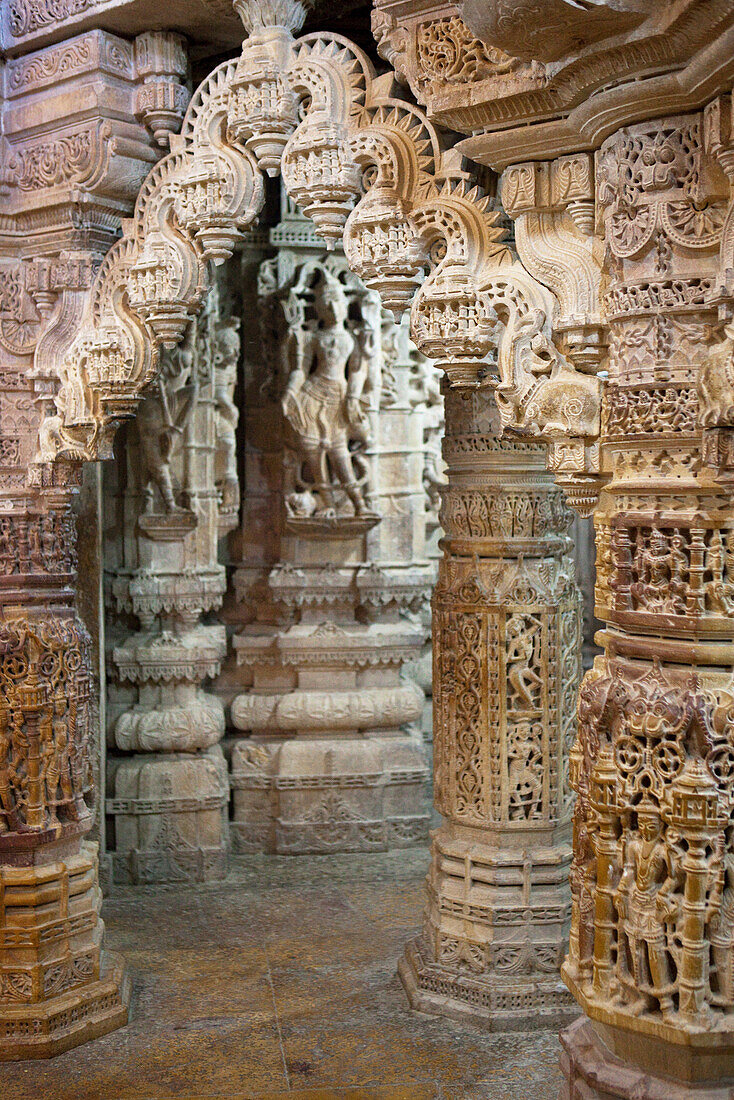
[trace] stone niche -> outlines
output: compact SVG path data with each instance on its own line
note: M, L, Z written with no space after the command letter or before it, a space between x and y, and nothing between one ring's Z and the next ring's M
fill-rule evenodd
M349 270L339 248L329 254L309 223L284 199L281 220L270 232L267 251L246 257L251 287L257 274L257 297L248 308L259 313L262 334L254 355L245 354L244 483L240 565L235 575L241 626L234 638L240 689L232 704L232 724L242 732L232 747L233 849L290 852L387 849L427 837L426 762L420 731L424 693L402 670L423 651L427 635L425 608L433 569L426 554L427 500L424 484L432 403L429 368L378 301Z

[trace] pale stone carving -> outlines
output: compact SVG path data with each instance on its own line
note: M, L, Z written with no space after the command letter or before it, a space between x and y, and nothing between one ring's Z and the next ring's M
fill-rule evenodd
M335 494L346 495L355 517L368 516L365 494L365 463L359 471L356 447L369 443L365 386L368 381L370 362L363 345L368 338L375 339L376 334L362 330L356 339L347 325L349 302L343 283L325 267L316 272L305 267L283 306L293 342L290 373L281 402L283 413L296 438L298 456L304 468L296 474L296 493L285 500L291 517L312 514L318 519L339 518L343 511L337 507ZM307 304L304 281L316 277L311 303L316 320L309 325L306 318Z
M376 299L348 270L338 250L329 256L308 222L285 201L282 220L269 234L277 255L261 262L258 279L263 338L246 367L246 490L243 506L244 557L235 579L244 615L253 619L234 639L241 679L250 690L235 697L231 710L233 725L251 736L237 741L232 751L233 843L236 850L307 851L376 850L412 843L426 835L427 817L423 789L427 769L419 733L404 730L422 717L423 692L400 678L401 668L421 651L426 627L406 619L424 601L431 577L424 555L423 421L407 397L412 363L398 354L390 359L389 378L383 375L382 337L397 328ZM394 401L385 401L386 385L394 390Z
M407 78L419 103L425 104L431 121L468 136L457 144L467 156L498 169L532 159L541 160L592 149L629 119L687 110L704 102L731 84L730 13L726 0L708 6L692 0L677 6L642 0L577 5L571 0L530 0L526 3L472 0L437 5L430 0L416 0L408 6L401 0L376 0L373 20L380 51ZM452 59L454 51L460 60L432 77L433 57ZM460 63L466 49L467 63Z
M65 359L57 405L62 430L41 434L40 464L67 454L106 454L117 421L130 414L157 372L157 349L180 341L191 318L201 307L207 274L203 259L223 260L262 207L263 187L257 168L273 173L280 162L286 190L311 218L328 248L343 237L346 262L364 280L363 307L377 291L386 306L399 315L411 301L411 333L420 352L445 370L451 384L472 387L483 381L496 390L501 426L572 454L558 469L572 492L589 472L585 464L589 442L598 431L600 396L597 378L552 340L553 296L512 256L498 209L468 181L455 155L445 152L421 111L393 97L391 78L375 80L366 57L343 39L320 35L293 42L288 25L265 26L258 15L239 62L221 65L195 95L172 153L147 180L124 238L109 252L96 281L85 323ZM249 630L238 641L238 657L253 669L253 688L276 683L280 692L320 689L371 689L379 670L387 687L395 687L399 667L415 650L417 636L400 622L400 612L415 603L423 576L395 566L397 546L412 564L424 524L386 506L395 496L389 450L379 436L380 420L370 419L376 526L366 532L343 520L329 534L344 537L344 565L317 571L305 543L268 574L271 601L287 609L288 630ZM423 814L396 814L397 797L384 797L377 817L372 787L418 788L423 775L413 740L392 727L379 737L328 741L282 737L283 731L265 729L235 751L234 784L241 796L234 812L240 843L291 850L340 846L369 847L409 839L424 822ZM302 450L306 420L326 415L331 424L320 456L337 440L343 457L342 431L357 420L334 398L316 400L310 386L301 405L294 393L285 406L299 427ZM522 706L537 692L539 674L528 671L537 633L530 619L509 643L507 681ZM335 347L312 360L331 373L338 362L349 397L344 358L352 338L333 311L319 320ZM354 809L342 795L312 797L314 773L320 787L365 786ZM523 738L533 733L519 723L509 761L514 779L523 785ZM324 828L333 809L345 826L336 840ZM297 24L292 6L270 13L276 19ZM349 467L337 479L343 488L355 488ZM479 495L467 512L472 537L472 515L483 507ZM284 789L298 791L283 817ZM129 307L123 315L115 307L122 287ZM415 716L413 706L402 692L406 722ZM518 525L533 504L518 502ZM422 425L414 454L422 459ZM327 516L314 517L323 536ZM279 792L274 803L261 792ZM43 440L58 446L53 456Z
M499 439L500 417L488 393L447 391L444 451L449 479L443 502L444 554L433 599L434 699L434 796L445 822L434 836L423 937L409 947L399 969L414 1008L480 1021L495 1029L557 1024L575 1015L575 1008L558 975L571 920L567 881L571 858L570 829L572 803L566 763L575 728L573 710L579 678L579 595L574 582L567 531L571 517L549 475L544 472L542 447Z
M143 186L135 217L101 268L82 330L75 339L89 275L65 262L55 283L36 243L3 295L2 340L13 402L7 416L27 426L2 438L9 485L23 489L37 418L24 372L33 347L35 384L47 410L32 478L54 501L72 462L109 453L112 434L157 374L157 345L175 344L204 300L205 259L223 260L261 206L259 170L282 173L287 188L332 246L343 236L348 264L397 313L412 301L412 334L421 352L439 364L455 385L486 382L496 390L503 428L549 444L551 464L577 504L597 511L598 613L607 621L606 650L582 690L574 776L578 797L574 842L572 930L567 980L599 1030L585 1023L566 1033L568 1089L595 1096L683 1095L669 1075L687 1079L686 1094L713 1093L710 1081L728 1070L728 923L730 625L731 337L728 331L731 291L731 12L728 0L577 5L553 0L523 4L466 5L473 36L458 25L459 9L401 21L399 2L383 1L385 46L422 96L409 68L421 21L444 25L422 33L424 63L431 64L431 36L464 42L469 62L464 72L450 71L432 115L469 135L458 149L507 172L502 194L517 220L518 263L502 238L501 216L463 174L420 109L396 100L388 77L376 81L364 56L343 40L323 34L292 41L304 13L299 4L239 5L253 32L239 62L225 62L195 97L179 144ZM155 152L137 127L116 129L131 112L132 73L124 70L119 110L109 112L120 155L86 122L9 137L13 215L37 188L118 179L125 202ZM530 621L509 638L505 656L510 697L528 704L539 687L526 665L538 637ZM44 777L42 798L68 815L65 735L45 734L51 793ZM2 541L4 559L39 575L51 542L45 527L14 551ZM350 810L338 794L304 810L301 822L322 837L332 814L350 835ZM275 584L287 601L324 608L326 586L288 573ZM12 6L18 34L55 21L49 5L17 2ZM307 641L327 664L345 650L342 634L315 626ZM465 503L468 539L484 499L477 494ZM381 587L367 574L359 597L376 606ZM608 338L610 379L601 409L599 378ZM514 779L526 781L521 749L506 758ZM347 774L325 751L320 774ZM291 742L293 775L311 767ZM46 320L57 293L64 299L52 325ZM387 516L383 515L368 537L383 539ZM262 772L261 746L246 746ZM596 185L592 190L589 150L595 150Z
M114 797L106 805L115 822L115 846L112 856L113 875L120 882L183 881L222 877L226 867L228 782L226 765L218 744L226 729L222 701L200 688L201 681L218 673L227 647L223 625L200 623L201 614L219 607L225 588L224 569L217 562L217 538L237 520L238 483L231 443L237 416L231 398L239 354L238 325L225 317L218 284L178 349L163 354L161 370L150 395L141 404L134 433L128 433L128 474L121 504L124 524L123 551L112 588L119 611L137 615L141 629L113 648L112 663L121 685L109 693L116 748L141 755L114 760ZM135 684L136 701L125 703L125 683ZM224 441L218 439L217 428L225 425Z

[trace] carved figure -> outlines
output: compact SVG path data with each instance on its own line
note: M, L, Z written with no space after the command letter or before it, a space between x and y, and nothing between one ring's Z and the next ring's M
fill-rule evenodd
M643 1012L648 1008L650 996L657 998L664 1019L670 1017L674 1010L672 977L668 958L665 923L677 915L678 901L674 896L676 877L672 865L672 850L665 842L660 816L657 810L646 808L638 812L638 833L625 843L623 873L614 896L614 903L620 918L617 975L623 997L632 1001L632 1011Z
M717 528L712 534L710 544L706 552L705 564L707 573L711 578L706 584L707 605L710 610L724 615L728 615L734 612L734 585L724 580L727 573L726 567L730 559L730 537L727 538L726 549L720 532Z
M155 489L157 488L166 513L186 511L176 501L170 463L175 440L182 435L193 406L198 385L193 368L195 351L193 326L189 328L185 343L175 352L163 357L161 369L154 392L141 403L138 412L138 433L141 462L141 476L146 513L153 513L155 504Z
M726 831L716 853L719 860L718 875L709 899L708 914L709 939L711 944L713 971L711 976L713 985L710 995L713 1004L728 1008L734 1004L734 827L730 826Z
M54 532L54 526L52 517L49 515L43 517L41 529L41 542L44 559L47 569L54 571L63 567L63 563L61 560L60 548L57 544Z
M231 317L222 326L216 334L214 360L214 386L216 447L215 458L215 481L223 509L237 509L239 498L239 485L237 473L236 442L236 430L239 419L239 411L233 400L234 391L237 381L237 371L240 351L239 318Z
M523 705L530 709L536 706L535 693L543 681L533 666L536 662L535 645L538 626L526 617L515 616L510 618L507 624L507 675L509 683Z
M12 532L12 524L10 519L3 517L0 521L0 571L5 575L9 575L13 573L17 565L17 557L15 545Z
M642 579L631 585L631 593L641 603L646 603L648 607L666 609L670 588L669 561L669 552L666 537L658 530L653 528L648 547L638 543L635 565Z
M317 319L315 327L307 327L297 292L292 292L288 305L291 317L301 316L294 333L295 339L293 367L282 400L283 413L294 431L307 475L309 487L320 500L315 515L330 517L336 515L335 489L341 488L352 503L355 515L367 515L368 509L352 451L356 445L367 443L368 435L364 393L368 364L362 341L356 338L347 326L348 304L343 285L325 268L314 292L314 303Z
M27 536L29 559L35 570L41 572L45 571L45 564L42 549L39 522L32 520L28 523L27 530Z

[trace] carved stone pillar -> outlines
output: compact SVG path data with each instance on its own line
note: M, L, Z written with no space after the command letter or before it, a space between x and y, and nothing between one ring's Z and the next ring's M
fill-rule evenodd
M200 318L193 322L184 345L165 355L158 385L141 405L135 429L128 434L127 469L117 535L123 548L112 587L118 613L136 616L140 629L119 638L110 659L118 683L109 695L116 749L136 754L109 762L115 793L106 806L114 821L113 876L119 882L195 881L222 878L226 870L228 786L227 768L219 743L225 728L224 707L217 697L202 689L202 682L217 675L227 648L224 624L201 622L202 615L219 607L226 585L225 570L217 561L218 538L237 521L238 487L234 440L237 410L232 401L239 354L238 319L227 319L216 285ZM110 545L110 567L119 553Z
M610 281L605 304L611 337L602 455L609 478L597 510L597 615L605 621L604 650L582 685L573 780L577 795L573 888L574 932L563 975L591 1020L574 1025L563 1036L567 1097L728 1097L734 1034L731 794L732 614L734 529L726 469L715 446L703 451L700 422L716 424L721 408L719 355L730 356L730 339L711 353L708 341L716 331L718 254L730 191L725 176L705 146L705 116L693 114L631 125L604 141L597 155L597 211L608 251ZM715 145L716 119L709 111L711 143Z
M446 819L433 838L423 937L409 946L399 970L414 1008L478 1021L493 1029L554 1026L574 1015L575 1007L558 974L567 941L571 915L567 881L571 859L571 794L566 761L575 730L574 709L579 677L580 599L574 580L568 527L572 518L545 467L545 447L499 439L499 417L488 391L447 391L444 453L449 475L441 515L445 534L438 582L433 599L434 699L434 790L436 807Z
M101 895L97 877L97 846L83 840L93 823L93 757L96 735L90 719L93 682L90 638L73 605L76 572L76 531L67 490L3 494L0 524L0 587L4 617L0 626L0 1060L52 1055L125 1024L130 990L120 959L102 953Z
M441 494L446 485L444 464L441 454L441 443L444 432L444 404L441 392L441 376L434 366L409 343L408 327L404 324L395 329L406 346L403 352L403 362L412 364L410 378L410 404L423 419L423 441L424 451L423 480L426 526L425 540L426 556L431 565L433 584L438 576L438 566L441 556L440 541L442 533L439 517ZM419 658L408 666L404 672L419 685L425 696L421 726L424 738L428 743L432 743L433 714L432 705L433 683L433 669L431 635L432 610L428 593L419 613L426 632L426 640Z
M101 801L93 777L101 744L90 639L75 604L77 542L71 503L80 482L80 462L98 455L62 429L59 361L76 333L95 273L132 207L144 176L161 154L146 123L161 135L179 125L187 99L187 57L180 36L160 32L134 41L88 26L81 34L48 44L49 25L62 22L69 5L4 5L0 17L0 38L6 51L1 94L0 355L0 757L0 1060L50 1056L126 1023L130 987L119 960L103 955L96 845L86 843ZM169 108L165 121L144 107L162 81L167 87ZM36 464L40 422L47 413L44 439L59 460ZM53 38L63 35L64 27L54 26Z
M251 736L237 740L232 752L234 850L290 852L387 849L425 837L428 823L423 786L427 771L420 734L403 728L421 717L423 694L400 670L421 650L425 629L406 617L424 598L431 575L424 555L423 418L411 403L412 363L391 319L382 316L378 300L349 271L341 252L326 257L323 242L290 203L284 203L282 220L270 233L276 256L262 263L259 275L263 338L254 361L247 366L246 477L243 510L243 563L235 578L243 612L251 620L233 640L244 687L231 707L234 726Z

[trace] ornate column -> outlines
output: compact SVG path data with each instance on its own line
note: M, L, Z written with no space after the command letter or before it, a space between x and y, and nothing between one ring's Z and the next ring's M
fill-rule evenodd
M217 561L218 538L236 525L238 492L234 439L237 410L232 401L239 354L239 319L228 317L216 283L201 316L194 321L181 347L164 355L158 384L140 406L135 427L127 437L127 472L116 535L122 549L108 545L108 569L120 555L112 590L118 613L137 617L140 629L119 639L109 656L118 683L109 693L116 749L136 755L110 760L109 769L115 796L107 801L107 812L114 818L113 875L118 882L196 881L222 878L226 872L228 786L227 767L219 743L226 727L222 701L200 687L203 681L218 674L226 649L225 625L201 622L202 615L220 607L226 584L225 570Z
M414 1008L478 1021L494 1030L557 1025L575 1014L575 1006L559 978L559 968L566 947L571 914L567 883L571 857L571 795L567 770L568 750L575 734L574 707L579 678L580 596L575 586L568 529L571 516L545 467L545 447L500 439L499 414L487 391L446 391L446 433L442 447L449 474L440 515L445 533L438 582L433 595L434 717L434 798L445 822L433 836L423 936L408 947L399 972Z
M428 113L466 133L464 153L506 174L501 195L516 221L518 250L525 268L554 293L553 340L584 374L607 364L584 353L586 320L569 311L568 255L576 255L575 273L601 272L601 308L593 326L599 346L610 342L602 422L588 434L586 508L595 507L597 551L596 611L605 622L604 651L584 681L579 700L579 735L571 757L575 790L572 931L564 978L588 1016L562 1033L566 1098L724 1098L731 1091L732 1055L731 753L732 609L730 597L732 369L731 288L731 157L732 14L729 5L594 4L583 9L563 1L457 4L445 20L418 4L405 19L394 0L380 0L379 27ZM565 481L574 464L573 447L550 459ZM536 407L527 419L547 432L547 410ZM442 67L437 88L421 80L429 66ZM567 405L571 430L578 427L581 409ZM590 150L594 150L596 187L591 186Z
M143 177L161 153L145 123L154 121L140 95L144 81L150 97L165 83L170 97L168 114L154 122L159 138L179 124L188 94L184 86L187 61L181 37L157 32L132 42L98 29L4 61L2 101L3 214L0 223L0 784L0 1060L50 1056L126 1023L130 988L120 960L104 952L96 844L86 842L100 801L93 774L100 747L90 638L76 608L77 540L71 501L79 486L81 461L94 455L82 446L70 446L60 462L35 465L39 426L46 412L57 414L58 360L75 334L94 274L132 205ZM31 11L17 4L9 13L11 37L30 31ZM54 414L49 423L60 431L60 417Z
M585 680L579 703L579 739L574 751L574 785L578 793L573 889L576 928L563 974L592 1022L578 1022L563 1037L569 1097L593 1080L592 1096L726 1096L733 1048L731 967L734 930L729 874L731 779L730 709L732 705L731 579L732 517L722 423L721 356L730 357L730 340L709 349L717 331L717 306L728 314L719 273L729 261L720 250L730 187L711 150L729 144L727 99L705 112L630 125L603 142L597 155L597 210L609 257L609 286L605 304L611 339L603 448L608 480L597 510L597 615L606 622L603 654Z
M101 950L104 927L100 918L101 895L97 878L97 846L83 840L93 823L95 731L90 720L93 683L89 636L73 606L76 575L76 533L68 491L51 489L5 497L0 527L0 558L3 619L0 629L0 998L0 1060L50 1056L125 1024L130 990L120 959Z
M430 581L424 554L423 421L410 404L411 361L402 355L392 318L382 316L378 299L351 274L340 251L329 256L307 220L284 201L282 219L269 235L277 256L261 263L259 278L263 340L248 371L247 391L254 403L247 420L247 460L243 518L244 561L235 579L248 624L233 640L246 691L231 706L235 727L251 735L236 742L232 752L234 849L290 852L386 849L425 837L428 821L422 788L427 770L419 734L402 729L420 717L423 696L413 683L400 677L401 667L419 652L425 633L405 616L420 603Z

